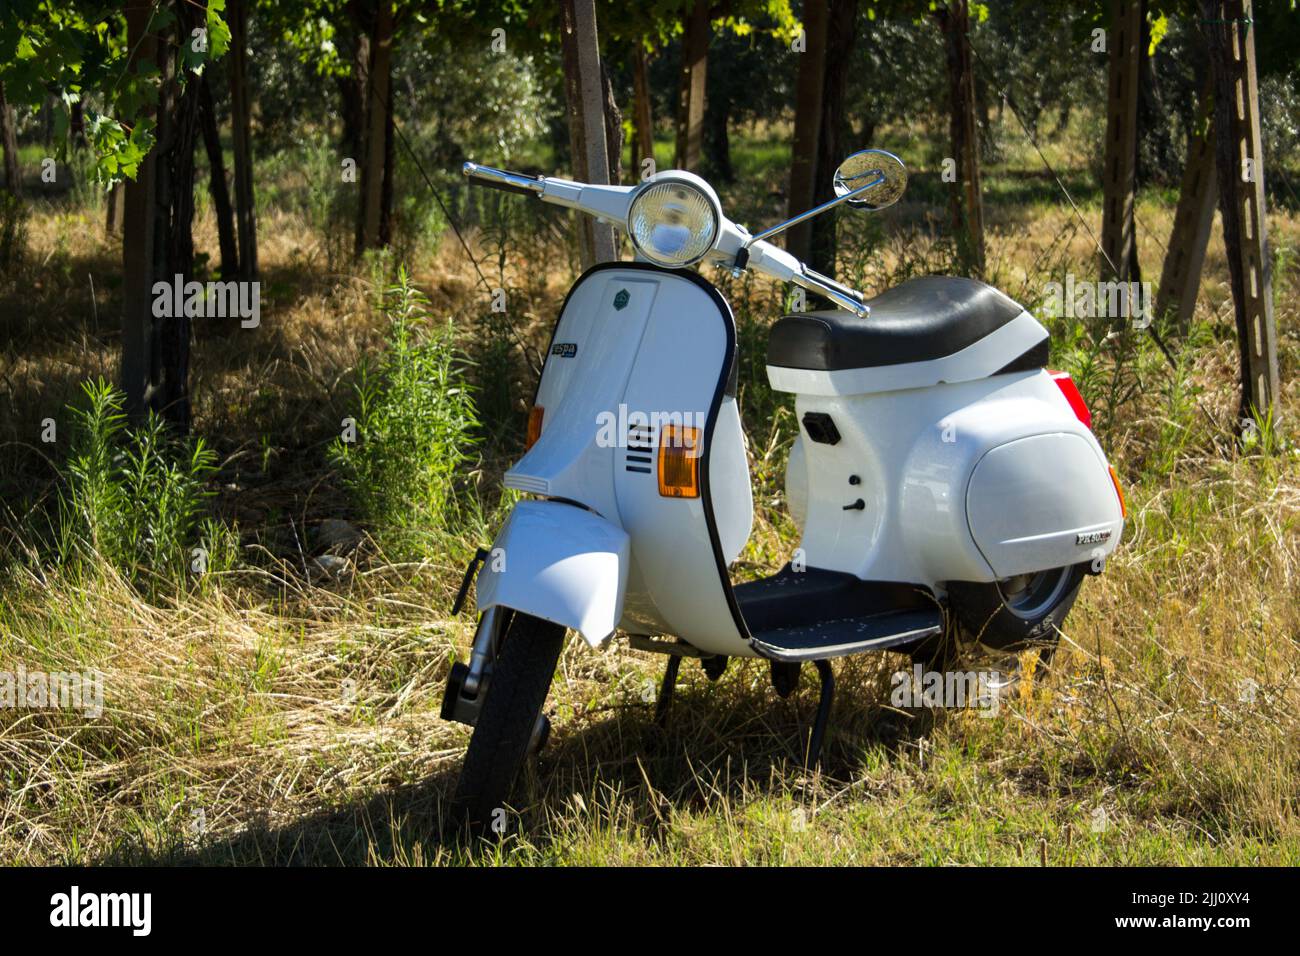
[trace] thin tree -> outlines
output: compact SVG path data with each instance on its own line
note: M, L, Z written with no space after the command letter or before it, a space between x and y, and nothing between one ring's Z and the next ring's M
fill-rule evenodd
M199 99L199 124L209 165L209 191L213 201L213 211L216 220L222 277L229 280L239 274L239 260L235 226L235 216L226 180L226 172L217 119L208 75L206 71L197 81L197 92Z
M695 0L687 19L682 43L683 59L679 89L675 162L677 169L698 170L701 155L705 106L708 51L711 33L711 16L709 0Z
M822 126L828 20L829 12L826 0L806 0L803 11L803 32L794 45L798 53L798 66L795 95L795 120L788 201L788 215L793 216L810 208L814 197ZM786 234L785 248L800 259L809 260L811 252L812 228L810 220L792 227Z
M230 48L230 67L231 115L236 215L239 250L239 274L246 280L256 279L259 274L251 133L250 103L247 79L247 5L245 0L228 0L228 14L231 37Z
M6 188L15 197L21 195L21 183L18 160L18 153L13 112L6 98L4 81L0 81L0 147L3 151Z
M391 70L394 20L392 0L379 0L376 6L369 44L370 59L367 70L367 84L364 156L361 173L361 204L359 210L356 249L358 255L383 244L384 203L386 174L390 168L392 125Z

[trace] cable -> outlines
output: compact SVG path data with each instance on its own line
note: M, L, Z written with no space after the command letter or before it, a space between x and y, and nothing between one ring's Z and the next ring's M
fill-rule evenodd
M1006 104L1045 167L1065 196L1079 221L1083 225L1117 280L1123 280L1120 272L1090 227L1061 179L1045 156L1016 108L1010 93L990 76L987 70L983 70L984 77L991 87L997 91ZM1177 370L1178 366L1176 360L1152 324L1148 324L1145 329L1157 346L1172 369ZM972 43L971 48L973 61L980 61L979 66L983 67L982 60ZM1135 223L1137 218L1135 209L1134 214Z
M395 112L391 106L391 88L388 100L378 104L386 110L385 114L392 123L395 132L423 178L430 192L467 255L485 289L491 294L493 288L480 267L460 229L406 137L396 120ZM368 83L371 92L376 99L380 99L377 87L372 83Z

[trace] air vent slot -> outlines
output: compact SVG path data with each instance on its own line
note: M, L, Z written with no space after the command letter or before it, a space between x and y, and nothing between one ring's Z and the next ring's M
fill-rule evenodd
M655 434L651 425L629 424L627 431L625 446L625 470L632 473L652 474Z

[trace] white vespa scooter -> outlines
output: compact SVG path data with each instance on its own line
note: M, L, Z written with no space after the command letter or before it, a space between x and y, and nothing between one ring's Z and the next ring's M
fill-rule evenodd
M1090 416L1069 376L1047 372L1048 333L1030 314L997 290L968 278L934 276L912 279L871 299L813 271L766 239L839 203L878 210L898 200L907 170L891 153L867 149L850 156L835 173L836 199L755 236L725 217L714 189L691 172L665 171L634 187L591 185L464 164L471 181L575 209L628 231L637 259L590 268L571 289L557 321L530 417L527 453L505 474L505 486L529 493L466 572L458 610L477 565L478 628L469 662L452 667L441 715L475 726L457 791L457 802L480 821L503 804L525 759L544 743L550 724L541 713L568 629L599 647L621 629L637 648L671 654L660 697L666 708L682 656L697 657L714 680L733 656L766 658L778 693L793 691L802 661L815 662L823 692L805 756L816 761L834 688L829 658L891 648L929 657L955 626L995 649L1054 639L1086 573L1099 571L1121 536L1125 512L1118 482L1090 428ZM748 268L817 293L839 308L781 317L771 328L766 367L773 389L793 393L801 432L789 456L786 497L803 539L792 561L771 577L733 585L727 572L751 532L752 502L745 442L736 400L737 340L732 312L716 288L688 267L707 260L739 273Z

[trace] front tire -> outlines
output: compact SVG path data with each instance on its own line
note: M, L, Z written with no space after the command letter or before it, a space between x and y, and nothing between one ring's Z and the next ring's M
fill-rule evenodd
M454 800L471 824L492 824L494 814L505 806L532 744L534 731L556 669L566 634L565 627L521 613L515 613L499 650L460 775Z

